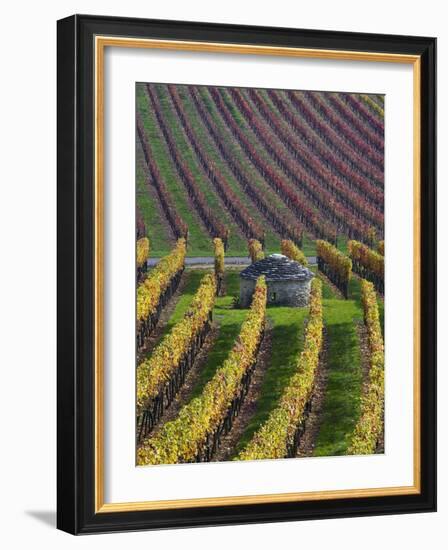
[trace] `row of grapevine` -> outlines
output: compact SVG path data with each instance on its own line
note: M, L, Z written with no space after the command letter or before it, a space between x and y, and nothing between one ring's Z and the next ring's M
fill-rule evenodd
M304 266L308 265L307 259L303 252L290 240L283 239L281 242L281 253L291 259L299 263Z
M288 178L287 180L293 189L298 191L317 208L320 214L337 226L343 229L347 234L360 239L371 224L370 216L382 216L382 214L369 207L366 202L362 201L370 211L369 224L362 220L361 208L357 210L348 200L346 196L342 202L340 195L337 199L331 192L327 190L328 180L326 185L321 183L327 179L322 177L320 182L315 178L316 169L312 174L309 170L309 164L304 168L305 159L310 161L310 156L306 157L304 149L294 143L294 139L291 133L287 136L283 134L278 122L269 109L264 111L266 118L254 116L252 108L244 98L241 92L237 90L232 90L231 94L239 110L243 115L248 125L267 153L275 163L281 173ZM274 132L277 139L273 139L270 130ZM328 174L326 178L330 179L332 175ZM290 154L289 156L284 150L285 148ZM333 192L336 189L330 186Z
M351 94L343 94L342 97L346 103L351 109L354 114L364 121L375 131L377 135L383 138L384 134L384 123L382 119L381 120L370 111L361 100Z
M266 310L267 288L263 277L259 277L255 288L250 310L243 324L238 338L232 350L222 366L218 369L213 377L206 385L201 395L184 406L175 420L166 423L154 437L148 438L137 454L138 465L155 464L166 464L209 461L219 445L221 435L229 430L247 392L252 372L255 366L259 348L264 332Z
M371 149L371 154L367 153L371 158L374 153L375 155L374 160L380 163L378 167L383 169L384 165L384 136L380 136L371 129L370 126L365 123L353 114L352 110L339 96L339 94L328 94L326 97L327 102L340 117L342 119L348 123L349 127L354 129L358 133Z
M377 103L366 94L361 94L360 96L361 98L370 108L372 110L382 118L384 118L384 108L380 107Z
M334 108L330 102L335 94L327 94L323 97L319 94L307 92L306 96L310 103L325 121L337 134L352 150L356 151L363 155L364 163L369 163L377 169L383 172L384 168L384 159L382 153L378 152L375 147L371 142L371 137L367 129L363 128L361 124L357 124L357 119L354 119L355 124L349 122ZM350 114L348 111L347 115L349 118ZM368 171L363 173L368 175ZM343 106L341 106L341 111L343 110ZM380 144L382 140L378 140Z
M223 244L221 239L217 238L213 239L214 249L214 271L216 282L217 287L216 291L218 296L222 294L222 289L224 276L225 262L225 253Z
M202 346L211 327L212 315L216 292L216 279L210 274L205 274L189 308L183 317L163 339L157 346L148 358L138 365L137 372L137 406L139 439L144 438L152 429L159 419L165 409L172 401L183 384L187 373Z
M316 243L317 261L319 270L326 275L331 282L341 291L345 298L348 298L349 284L351 278L352 268L352 264L351 260L335 247L331 244L322 240L317 240Z
M188 227L178 213L173 199L161 175L154 158L155 158L145 134L143 123L139 115L137 118L137 132L142 146L143 152L148 170L149 178L157 193L161 205L165 215L176 238L183 238L187 239L188 235Z
M149 240L147 237L143 237L138 239L136 245L136 258L137 276L137 280L140 280L143 275L147 269L147 261L149 257L149 248L150 250Z
M294 133L281 128L280 121L261 99L260 94L255 91L250 91L252 96L269 119L273 129L296 160L306 161L308 169L312 171L319 184L336 196L348 207L355 211L361 210L369 217L379 214L377 208L382 206L383 200L382 192L371 184L370 179L360 176L357 172L359 165L353 158L353 154L339 159L337 152L330 150L329 142L334 149L336 140L336 135L333 139L325 141L325 136L322 132L322 124L317 128L306 119L304 113L295 111L282 100L277 92L269 91L268 95L283 118ZM299 114L304 117L304 121L298 118ZM372 201L372 205L367 200Z
M279 118L255 90L250 92L254 102L270 127L290 154L294 161L303 167L305 173L301 178L308 178L308 184L317 189L326 190L320 199L325 203L334 203L335 199L340 203L337 208L343 207L349 211L349 216L357 218L364 223L376 224L381 228L383 221L381 192L366 182L363 189L357 184L353 173L350 178L344 173L335 174L337 168L341 161L332 151L328 151L327 144L322 140L322 135L302 121L295 121L296 117L293 109L286 107L285 103L273 92L269 92L269 96L277 109L281 114ZM346 172L352 163L341 162Z
M367 176L356 172L356 167L353 161L353 155L345 154L342 159L335 155L332 160L332 165L337 168L338 172L344 175L347 180L351 179L357 185L365 191L369 190L369 194L370 198L378 200L378 193L381 194L383 185L383 171L375 169L374 175ZM308 103L300 94L290 91L286 94L295 110L302 116L309 126L315 130L329 146L334 138L342 146L343 141L338 136L336 132L332 132L330 128L323 122Z
M335 226L324 219L309 203L306 199L301 197L296 190L292 188L278 172L258 152L244 132L236 122L229 110L221 95L216 88L210 88L210 93L215 103L218 110L236 139L244 151L250 161L269 185L277 192L284 202L296 215L299 221L308 227L310 231L320 238L325 238L331 242L336 242L337 234Z
M187 164L183 160L178 150L172 133L163 116L157 95L153 90L150 85L146 85L147 95L154 110L159 127L164 138L173 164L176 169L178 174L186 189L188 194L207 230L212 237L218 237L222 239L225 247L227 246L229 231L215 214L208 204L206 198L197 183Z
M248 242L248 246L249 256L251 260L252 263L256 262L265 258L265 254L263 250L263 247L261 243L255 239L250 239Z
M332 125L327 122L335 122L336 117L332 109L326 106L324 102L320 100L318 95L308 92L301 96L302 104L313 126L325 142L328 143L329 147L333 146L339 160L347 164L351 168L345 171L346 177L352 177L356 173L358 177L356 181L363 185L363 190L373 192L380 193L380 190L373 185L380 185L383 180L383 168L375 166L362 151L362 140L358 139L355 145L348 144L346 140L342 138L340 133L333 129ZM352 139L356 139L350 132L350 127L340 122L340 128L344 136L349 135ZM383 157L378 154L378 161ZM343 170L339 164L338 170ZM295 93L295 98L299 95Z
M310 174L305 172L299 162L295 162L281 147L276 139L272 139L269 129L270 125L254 115L253 110L238 90L230 90L232 98L259 142L263 145L265 151L272 159L278 168L279 172L283 174L283 185L288 185L292 192L300 191L308 200L315 205L321 215L343 229L345 233L354 238L362 239L365 233L363 229L370 226L358 218L359 212L355 214L353 208L349 209L339 202L336 207L336 199ZM275 135L283 145L289 144L289 138L279 132ZM271 128L278 128L274 118L270 118ZM302 150L299 155L295 152L296 158L304 157Z
M168 255L162 258L154 269L149 274L145 281L138 286L137 291L137 350L139 351L144 345L146 339L151 333L158 321L161 311L176 289L179 283L184 268L186 251L186 244L185 239L179 239L174 248Z
M367 386L366 390L361 399L361 413L360 418L356 426L348 452L350 454L374 454L383 428L384 396L384 348L379 316L379 312L376 294L373 284L363 279L361 283L361 292L364 315L364 321L367 329L370 367Z
M246 166L240 165L235 159L226 145L226 141L218 130L213 119L202 104L197 93L193 88L189 88L189 92L200 119L206 128L222 158L232 172L236 180L241 186L248 196L275 230L282 236L292 240L301 246L303 235L303 228L289 211L280 213L273 203L269 201L253 182L251 175Z
M322 282L316 278L312 282L309 318L305 331L304 347L298 359L296 372L292 377L283 393L278 405L270 414L267 420L255 434L246 447L239 455L239 460L272 459L292 457L296 455L299 442L309 410L309 404L314 385L315 375L318 365L323 336Z
M170 85L168 87L172 102L185 133L195 153L200 165L220 197L233 218L240 227L246 237L264 240L264 231L252 217L250 213L244 204L237 195L215 165L210 159L197 138L191 125L185 113L177 91L176 86Z
M380 293L384 293L384 256L364 244L357 241L352 240L348 242L348 251L353 264L353 271L361 277L366 279L372 282Z

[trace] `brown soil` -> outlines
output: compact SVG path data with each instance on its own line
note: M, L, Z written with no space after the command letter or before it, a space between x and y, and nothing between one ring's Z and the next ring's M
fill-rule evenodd
M249 390L245 398L238 415L235 419L232 428L229 433L221 438L220 445L212 460L213 462L217 462L229 460L235 449L237 443L245 430L257 407L257 401L260 397L261 389L265 374L270 364L270 359L272 348L272 326L267 324L263 341L261 345L257 360L257 363L252 375Z
M297 452L297 457L309 457L313 455L314 450L322 419L323 406L328 378L328 365L327 361L328 355L328 341L324 328L324 335L322 349L319 360L319 364L316 372L315 381L311 402L311 409L308 417L305 422L305 430L300 440Z

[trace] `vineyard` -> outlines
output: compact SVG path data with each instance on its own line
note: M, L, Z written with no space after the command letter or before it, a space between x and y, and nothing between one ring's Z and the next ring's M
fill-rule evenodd
M375 95L138 83L136 91L136 463L142 465L383 453L384 445L384 97ZM250 301L242 300L243 289L251 288ZM246 277L260 270L252 283Z

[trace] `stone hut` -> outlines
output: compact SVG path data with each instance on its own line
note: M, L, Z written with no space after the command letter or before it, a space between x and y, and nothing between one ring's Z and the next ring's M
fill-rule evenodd
M314 275L309 269L281 254L272 254L264 259L253 263L240 273L240 303L241 307L249 307L250 305L256 281L259 276L264 275L267 283L267 292L268 304L275 304L280 306L303 307L309 305L309 300L311 285L311 280Z

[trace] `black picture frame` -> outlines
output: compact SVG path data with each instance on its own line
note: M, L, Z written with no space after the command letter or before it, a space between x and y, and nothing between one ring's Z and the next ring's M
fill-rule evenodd
M58 73L57 81L58 103L57 111L58 245L58 383L57 527L73 534L136 530L379 515L435 511L436 507L436 104L436 38L246 26L78 15L57 21ZM237 43L288 47L419 55L421 59L421 317L421 490L419 494L388 496L169 509L95 513L94 423L95 407L94 376L94 291L95 263L94 228L95 217L94 200L94 54L92 45L96 35Z

